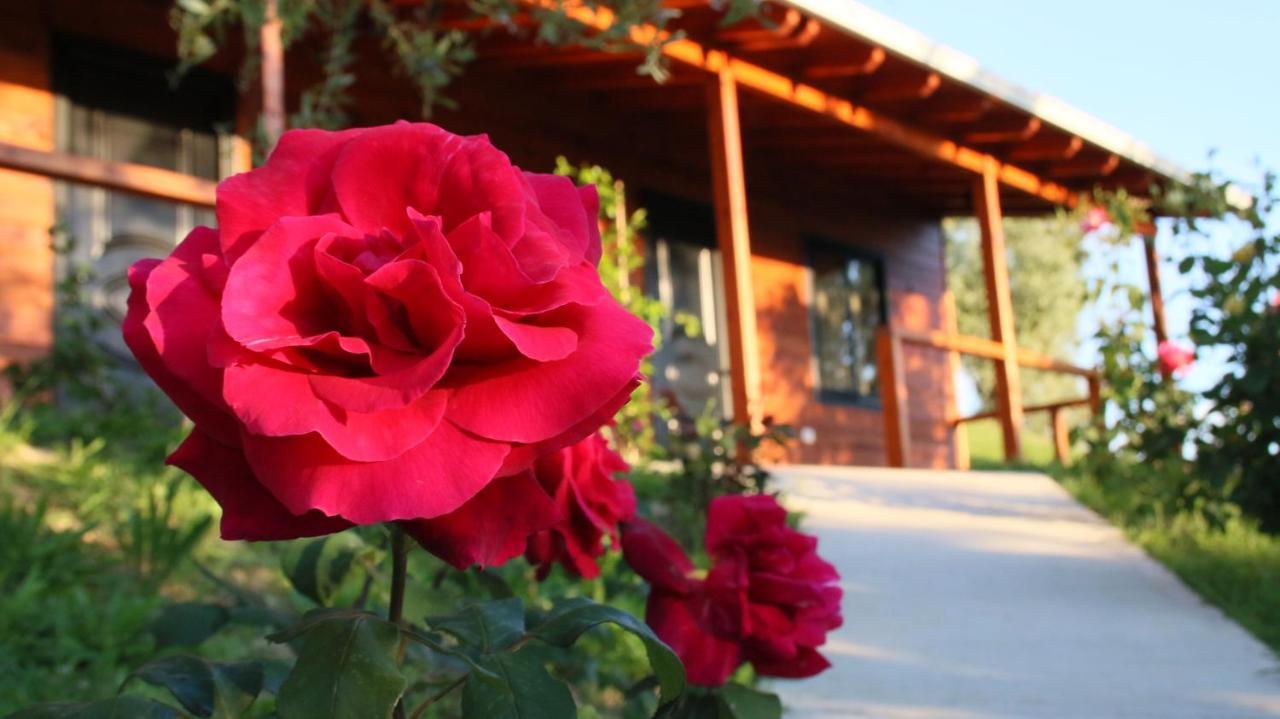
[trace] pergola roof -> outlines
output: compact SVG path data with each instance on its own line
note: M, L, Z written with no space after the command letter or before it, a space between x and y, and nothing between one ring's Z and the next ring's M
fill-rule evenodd
M707 73L732 67L742 89L742 128L748 171L769 180L802 172L819 175L825 185L936 213L972 212L973 177L987 164L994 164L1001 180L1002 203L1007 213L1036 213L1069 203L1098 186L1147 196L1153 184L1185 181L1187 173L1122 132L1058 100L1021 89L981 69L972 58L928 40L920 34L851 0L766 0L759 16L725 27L709 0L665 0L664 4L681 12L667 28L684 34L664 47L673 72L661 86L635 72L637 56L579 48L555 49L493 34L482 41L475 69L519 70L522 86L580 96L587 93L591 106L633 122L641 118L672 133L673 147L687 141L686 152L702 152ZM603 28L612 21L607 11L572 10L583 23ZM652 31L639 27L632 37Z

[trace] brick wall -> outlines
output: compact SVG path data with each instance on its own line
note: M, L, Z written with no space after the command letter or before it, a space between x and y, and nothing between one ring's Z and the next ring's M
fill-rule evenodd
M52 343L53 284L53 258L49 231L54 223L54 193L52 181L29 174L0 170L0 365L39 356ZM0 141L43 150L54 149L54 101L49 89L47 37L35 9L38 3L0 3Z

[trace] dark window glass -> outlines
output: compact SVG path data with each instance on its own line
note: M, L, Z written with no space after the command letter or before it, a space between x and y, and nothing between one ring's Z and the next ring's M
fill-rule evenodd
M823 397L848 400L873 399L878 396L876 353L876 331L884 321L885 311L880 263L847 249L824 243L811 243L810 252L813 281L813 349L817 370L818 390Z

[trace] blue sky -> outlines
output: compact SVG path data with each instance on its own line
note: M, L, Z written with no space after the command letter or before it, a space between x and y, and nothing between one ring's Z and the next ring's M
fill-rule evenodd
M1280 94L1277 90L1277 32L1280 28L1280 0L1073 0L1062 4L1041 0L859 0L939 42L973 56L984 68L1028 89L1058 97L1138 138L1158 153L1192 171L1210 167L1209 153L1215 151L1212 166L1246 183L1256 181L1259 165L1280 170ZM1162 270L1171 334L1184 332L1190 308L1185 292L1186 284L1170 261ZM1185 382L1194 388L1209 385L1224 367L1212 357L1203 356ZM1141 255L1135 250L1124 265L1139 272L1128 279L1145 284ZM1082 343L1078 361L1089 361L1087 345ZM1225 247L1225 233L1217 233L1213 239ZM1164 235L1161 248L1176 251ZM1086 314L1081 324L1087 335L1090 319Z

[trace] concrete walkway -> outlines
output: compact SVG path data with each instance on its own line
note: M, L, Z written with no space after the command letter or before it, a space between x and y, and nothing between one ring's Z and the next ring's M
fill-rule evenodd
M831 636L825 651L834 667L812 680L774 683L794 717L873 717L877 719L1234 719L1280 717L1280 669L1274 656L1259 642L1187 589L1170 573L1127 542L1118 531L1076 503L1051 478L1029 473L971 473L792 466L777 471L791 508L808 513L803 526L820 537L820 552L843 573L845 625Z

